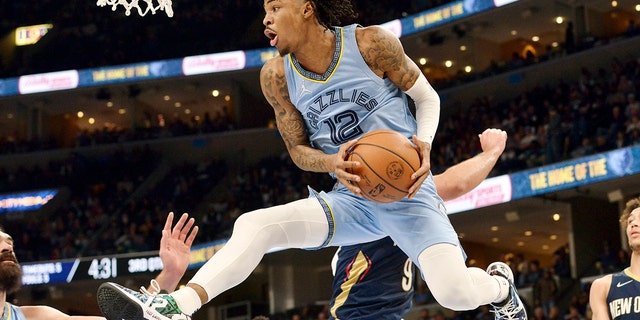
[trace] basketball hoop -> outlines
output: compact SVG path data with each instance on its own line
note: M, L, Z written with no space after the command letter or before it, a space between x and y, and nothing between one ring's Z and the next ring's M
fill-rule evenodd
M146 8L144 9L138 4L139 0L97 0L97 6L103 7L109 5L111 6L113 11L116 11L118 5L124 6L126 15L129 16L133 8L137 9L137 11L140 16L144 16L150 12L154 14L159 10L164 10L169 18L173 16L172 4L172 0L157 0L159 5L155 6L153 0L141 0L146 3Z

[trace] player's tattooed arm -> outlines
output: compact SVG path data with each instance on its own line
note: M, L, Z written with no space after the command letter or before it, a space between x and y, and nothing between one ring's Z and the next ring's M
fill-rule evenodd
M373 72L382 78L388 78L398 86L402 91L406 91L412 87L421 72L415 63L406 55L399 39L391 32L379 26L372 26L364 28L359 28L357 31L358 46L362 56Z
M328 164L326 155L318 150L311 147L308 137L303 118L300 113L290 101L287 84L281 56L270 60L263 66L260 76L261 87L265 98L273 108L275 115L277 127L282 137L288 151L292 159L297 166L304 170L316 172L328 172L333 171Z
M300 144L309 144L308 139L305 132L303 120L296 108L290 102L284 70L278 70L281 63L277 63L273 60L280 60L280 57L267 62L262 69L260 75L262 92L265 98L273 108L275 115L277 127L281 134L288 150Z

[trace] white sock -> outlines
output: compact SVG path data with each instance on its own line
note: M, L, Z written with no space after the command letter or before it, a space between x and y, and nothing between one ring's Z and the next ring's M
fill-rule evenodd
M184 314L191 315L194 313L202 306L199 295L197 293L194 289L186 286L170 294L175 300L178 306Z
M500 291L498 296L494 302L495 303L503 302L504 301L509 297L511 288L508 280L501 276L494 276L492 277L498 281L500 287Z

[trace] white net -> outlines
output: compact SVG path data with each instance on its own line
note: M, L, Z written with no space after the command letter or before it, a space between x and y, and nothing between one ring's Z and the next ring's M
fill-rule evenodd
M154 0L142 0L145 4L141 7L138 0L98 0L97 3L98 6L103 7L108 5L111 6L113 11L116 10L118 5L122 5L125 9L125 13L128 17L131 13L131 10L135 8L140 16L144 16L150 12L153 14L160 10L165 11L168 17L173 17L172 0L157 0L158 5L154 5Z

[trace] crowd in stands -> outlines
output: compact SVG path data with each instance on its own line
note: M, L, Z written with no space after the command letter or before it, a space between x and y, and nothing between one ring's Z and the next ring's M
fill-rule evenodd
M441 172L452 163L458 163L480 151L476 135L491 126L505 129L509 135L508 145L495 172L503 174L632 145L640 144L640 103L636 97L640 90L640 67L636 58L623 61L613 58L610 69L591 70L584 66L580 79L560 79L528 89L515 98L507 101L495 101L487 97L478 97L473 104L441 120L432 155L432 170L436 173ZM204 114L202 120L187 122L177 119L160 126L151 124L134 128L103 129L92 131L80 131L73 147L79 147L227 131L236 128L229 114L220 113L213 116ZM13 154L61 148L61 144L50 138L26 141L11 135L0 138L0 154Z
M509 135L507 147L497 165L497 171L502 174L589 155L640 143L639 119L640 115L640 104L635 98L640 88L640 67L636 58L623 61L613 58L610 69L590 70L584 66L580 79L568 80L563 79L538 85L522 93L514 99L506 101L494 101L487 97L478 97L474 103L465 110L457 112L441 122L434 144L431 163L434 172L440 172L452 163L457 163L478 152L477 134L488 127L496 126L507 131Z
M78 131L76 138L71 144L60 141L50 136L36 137L29 139L23 138L16 134L12 134L5 136L0 136L0 155L25 153L57 149L93 146L168 138L233 130L235 127L230 115L222 110L213 114L207 112L199 117L193 116L187 122L177 116L154 123L146 118L139 126L127 128L123 127L105 127L94 130L83 129Z
M33 261L52 260L77 257L85 247L92 242L92 236L96 235L111 220L119 205L125 203L130 193L129 190L134 188L147 178L157 163L157 156L151 149L142 147L128 152L117 148L89 158L72 151L66 159L50 161L46 167L35 166L30 168L20 166L13 170L0 169L0 189L2 193L48 189L67 190L68 195L62 194L67 199L45 217L37 213L3 219L2 226L16 237L16 255L23 261Z
M16 236L16 254L22 262L66 259L84 256L157 250L163 224L168 212L191 212L194 203L199 203L221 179L226 169L225 161L213 159L196 163L181 163L174 166L154 188L136 196L137 190L160 165L161 159L157 153L146 147L127 152L120 150L102 155L88 157L73 153L62 161L51 161L46 168L28 168L20 167L14 172L0 171L0 192L66 187L70 190L68 199L53 212L44 217L38 214L16 216L11 219L3 219L2 226Z
M75 145L79 147L135 141L160 139L172 137L177 137L200 134L205 134L233 130L234 126L231 116L225 110L217 111L213 116L210 112L205 112L200 119L198 114L190 117L189 121L185 121L179 117L164 118L160 121L152 121L147 115L140 125L133 128L124 128L120 127L110 128L104 128L97 130L82 130L78 135Z

